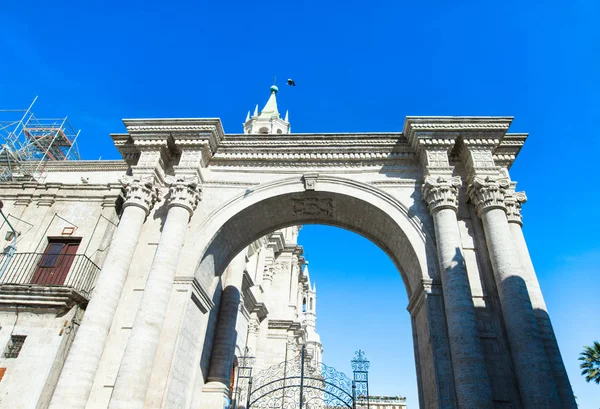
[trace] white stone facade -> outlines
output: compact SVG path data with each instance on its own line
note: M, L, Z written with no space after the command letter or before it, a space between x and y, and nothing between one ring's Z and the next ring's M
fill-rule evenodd
M525 198L517 192L508 172L527 135L507 133L511 117L408 117L402 133L352 134L291 134L284 132L225 134L218 119L124 119L127 133L111 135L124 160L48 163L45 183L4 183L0 187L3 210L20 233L15 253L42 253L51 240L79 240L77 254L101 268L91 296L80 282L69 281L75 267L70 267L62 285L51 285L35 276L40 265L54 265L55 257L41 259L32 271L11 266L12 271L25 271L25 279L10 279L6 269L0 278L0 343L8 345L11 335L28 335L17 358L0 357L0 368L6 368L0 384L0 406L25 409L188 408L222 409L227 400L236 358L249 346L263 367L282 359L302 341L318 360L322 350L314 325L317 292L310 282L297 242L298 226L314 222L348 228L376 242L397 265L409 297L421 408L575 409L575 402L522 233L519 209ZM1 238L9 228L4 223Z

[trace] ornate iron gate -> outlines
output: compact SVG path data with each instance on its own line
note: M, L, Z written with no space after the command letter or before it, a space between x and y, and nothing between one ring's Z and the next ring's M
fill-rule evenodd
M357 351L352 363L355 379L351 379L343 373L336 370L307 356L307 349L303 346L299 355L292 359L281 363L253 375L250 367L240 368L234 408L239 409L355 409L358 401L368 403L368 374L369 362L365 357L363 351ZM248 363L254 360L250 357L241 357L240 362Z

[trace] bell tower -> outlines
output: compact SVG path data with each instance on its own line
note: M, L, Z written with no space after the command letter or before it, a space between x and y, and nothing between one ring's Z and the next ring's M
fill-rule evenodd
M288 120L288 114L287 110L283 121L278 110L276 95L278 91L278 87L275 85L270 86L270 97L260 113L258 111L258 104L256 107L252 116L250 116L250 110L248 113L244 125L244 134L290 134L290 124Z

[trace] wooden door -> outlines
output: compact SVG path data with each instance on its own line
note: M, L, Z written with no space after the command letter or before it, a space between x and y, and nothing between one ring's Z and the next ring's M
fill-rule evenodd
M62 238L48 238L48 244L40 260L36 270L31 280L31 284L50 285L63 285L75 258L81 239L77 238Z

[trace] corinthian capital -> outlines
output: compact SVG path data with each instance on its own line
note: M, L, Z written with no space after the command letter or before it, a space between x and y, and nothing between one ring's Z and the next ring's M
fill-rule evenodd
M198 182L198 178L193 176L178 176L174 177L168 177L166 182L170 184L169 191L169 208L175 206L182 207L188 210L191 216L196 208L201 198L201 189Z
M484 179L479 177L474 177L468 187L468 193L471 200L475 205L479 216L483 211L495 208L500 208L506 210L506 207L504 201L509 185L508 179L502 178L493 178L488 176Z
M522 204L526 202L527 198L525 192L517 192L510 194L505 195L505 203L508 221L513 223L517 223L522 225L522 219L521 210Z
M134 206L143 208L147 215L158 198L158 190L153 186L154 177L149 175L150 176L124 176L119 181L125 186L125 201L123 207Z
M436 178L429 176L425 178L422 188L422 195L428 206L431 213L444 208L450 208L456 211L458 210L458 195L462 182L460 176L450 177L445 177L441 176Z

